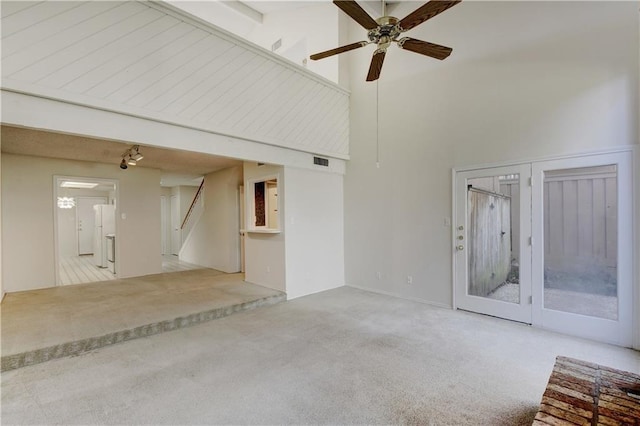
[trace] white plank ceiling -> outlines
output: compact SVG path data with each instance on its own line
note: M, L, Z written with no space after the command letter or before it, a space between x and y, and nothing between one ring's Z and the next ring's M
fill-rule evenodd
M2 1L2 88L174 123L237 137L305 151L344 158L348 155L349 105L348 93L292 64L219 30L152 3L103 1L73 2L42 2Z

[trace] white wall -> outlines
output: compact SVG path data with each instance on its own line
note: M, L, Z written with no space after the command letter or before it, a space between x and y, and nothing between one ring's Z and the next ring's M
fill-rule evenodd
M344 285L344 253L343 176L339 174L285 167L285 212L286 232L285 236L286 250L286 289L288 299L315 293Z
M241 37L246 37L246 35L252 31L255 26L260 24L257 21L238 12L231 7L219 1L206 1L167 0L166 2L195 16Z
M199 187L185 186L175 186L170 188L170 192L169 201L171 196L175 196L178 204L178 216L179 222L178 226L182 225L188 211L195 195Z
M451 167L510 161L588 151L638 143L639 23L637 5L632 2L464 2L411 31L410 36L453 47L453 54L442 62L390 46L379 83L380 117L380 168L376 168L376 84L364 82L372 51L367 48L354 51L350 58L351 108L350 160L345 180L345 251L347 284L448 306L452 305L451 228L444 226L444 220L451 217ZM402 17L415 8L414 2L399 3L393 15ZM353 39L364 31L355 23L348 27ZM407 275L413 276L413 285L406 284Z
M160 185L160 171L141 167L122 170L116 165L2 154L2 245L4 249L2 259L3 288L8 292L55 286L54 224L53 175L62 175L115 179L119 180L119 203L116 214L117 230L117 253L118 277L123 278L161 272L160 239L160 211L159 207Z
M181 227L196 193L197 193L198 187L186 186L179 186L170 187L168 199L167 200L168 206L168 214L167 218L169 230L169 234L166 235L169 237L169 247L171 252L178 255L182 249L183 243L187 237L188 229L182 229ZM173 224L171 223L172 217L171 203L172 197L175 197L175 203L177 203L177 224L175 225L179 230L177 233L179 241L175 242L170 239L174 237L172 230ZM174 253L174 247L176 251Z
M166 249L164 253L165 255L169 255L171 250L171 227L170 220L171 216L170 205L171 191L171 187L161 187L161 198L165 196L165 201L164 212L162 212L162 204L160 204L161 214L161 246L162 244L163 233L164 234L165 244ZM162 216L164 213L164 223L162 223Z
M200 219L194 227L189 238L185 242L180 254L181 259L191 263L212 268L229 273L240 272L239 246L240 242L239 206L238 189L242 182L242 167L238 166L215 172L205 176L204 195L204 210Z
M278 189L278 197L280 202L281 232L277 234L267 234L247 232L245 249L246 263L246 280L258 284L286 292L288 299L294 298L338 287L344 285L343 175L324 171L266 165L258 167L255 163L245 162L244 169L245 185L247 180L279 174Z
M0 236L2 235L2 165L1 167L2 159L2 154L0 154ZM0 261L0 304L5 296L4 283L2 269L2 261ZM2 238L0 237L0 259L2 259ZM1 138L0 140L0 147L1 145Z
M339 46L338 18L340 11L336 6L329 2L321 1L300 2L301 7L276 11L264 14L263 22L254 26L253 30L244 35L248 40L270 51L272 46L277 40L282 39L282 46L274 52L306 68L336 83L339 79L338 60L336 56L317 61L308 60L309 55L335 48ZM305 67L302 59L307 59Z
M286 281L285 242L286 225L282 220L281 227L281 232L276 234L264 234L252 232L247 232L245 238L245 280L249 282L284 292L287 291ZM250 179L264 177L279 174L278 192L283 212L280 212L281 216L286 213L286 186L283 166L266 165L260 166L252 162L245 162L243 170L245 182ZM248 210L249 203L247 203L247 214L251 214Z

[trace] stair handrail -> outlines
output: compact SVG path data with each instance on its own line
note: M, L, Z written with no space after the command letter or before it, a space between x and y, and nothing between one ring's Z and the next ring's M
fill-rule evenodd
M182 224L180 230L184 230L185 227L195 207L195 206L201 195L203 190L205 179L204 181L204 177L196 193L188 211Z

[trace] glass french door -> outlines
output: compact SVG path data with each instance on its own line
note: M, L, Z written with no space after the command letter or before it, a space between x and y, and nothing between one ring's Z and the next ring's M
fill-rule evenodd
M455 268L454 296L457 308L527 323L543 328L623 346L632 345L633 273L632 173L630 152L622 152L578 157L503 167L455 172L454 264Z
M631 157L628 152L532 163L533 249L533 323L544 328L624 346L631 346L633 297L632 282L632 260L633 246Z
M455 300L457 308L527 323L532 322L531 297L530 248L529 244L531 200L529 183L530 165L513 166L458 172L456 176L456 213L454 227L455 273L456 277Z

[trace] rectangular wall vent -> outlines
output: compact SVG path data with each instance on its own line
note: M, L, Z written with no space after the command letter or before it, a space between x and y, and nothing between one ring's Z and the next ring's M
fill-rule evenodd
M329 165L329 161L328 159L314 156L314 164L317 165L328 167Z
M274 52L279 49L282 45L282 39L278 39L277 41L273 43L271 48L272 52Z

